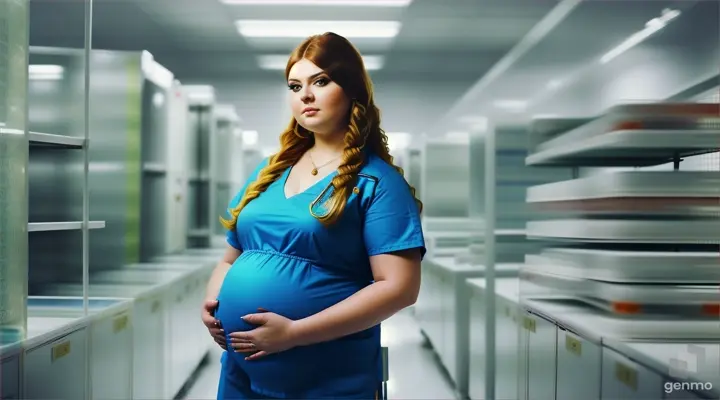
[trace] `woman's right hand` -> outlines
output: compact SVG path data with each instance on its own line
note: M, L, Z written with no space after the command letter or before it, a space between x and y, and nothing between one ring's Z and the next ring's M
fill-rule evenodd
M226 340L225 338L224 331L221 326L219 321L213 316L218 304L218 300L209 300L204 303L203 309L201 314L203 323L207 328L214 340L223 350L227 350Z

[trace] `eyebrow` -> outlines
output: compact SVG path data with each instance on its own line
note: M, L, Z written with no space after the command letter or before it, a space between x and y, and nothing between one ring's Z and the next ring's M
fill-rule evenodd
M314 74L309 77L309 80L315 79L315 78L325 74L324 70L323 72L322 70L321 72ZM294 81L298 82L300 81L299 79L291 78L287 80L290 81Z

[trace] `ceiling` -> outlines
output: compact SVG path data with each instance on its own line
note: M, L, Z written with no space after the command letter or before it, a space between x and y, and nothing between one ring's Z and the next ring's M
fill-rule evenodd
M374 77L401 77L407 79L440 79L466 82L469 87L525 35L535 24L557 4L558 0L414 0L407 8L251 6L226 5L217 0L93 0L92 40L94 48L126 50L147 50L181 79L201 80L205 78L234 77L251 73L254 78L268 73L259 69L256 56L262 54L288 54L300 39L248 41L237 33L233 22L238 19L286 20L306 19L319 20L398 20L403 24L398 35L391 43L375 44L371 42L351 39L363 54L383 55L386 63L382 70L373 73ZM77 0L31 0L31 45L84 47L84 3Z
M720 56L720 2L712 0L659 0L583 1L565 0L562 5L571 5L563 17L557 19L541 38L524 52L516 56L500 71L492 70L493 79L481 79L458 100L434 129L464 129L483 117L502 123L523 123L534 115L592 115L617 102L662 100L711 76L718 82L718 60ZM658 17L665 8L682 11L681 15L659 31L607 64L600 62L602 56L645 26L650 19ZM499 105L500 101L526 103L523 109L515 110Z

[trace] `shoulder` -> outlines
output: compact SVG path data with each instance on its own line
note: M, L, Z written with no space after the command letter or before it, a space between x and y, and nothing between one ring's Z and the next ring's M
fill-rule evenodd
M376 155L371 153L367 157L363 166L358 173L358 184L364 186L366 191L371 188L371 198L390 194L410 194L409 186L403 175L392 165L388 163Z

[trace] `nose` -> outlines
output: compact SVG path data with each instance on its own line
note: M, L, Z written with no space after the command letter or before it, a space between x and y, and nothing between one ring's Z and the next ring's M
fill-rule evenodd
M301 96L301 100L305 103L312 102L310 101L314 100L314 96L309 86L306 86L306 87L302 89Z

